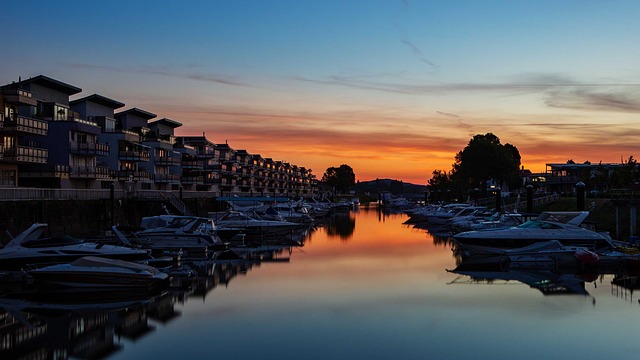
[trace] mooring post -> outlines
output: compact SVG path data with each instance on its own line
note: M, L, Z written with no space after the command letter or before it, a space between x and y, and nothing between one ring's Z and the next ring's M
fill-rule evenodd
M579 182L575 184L577 201L577 211L584 211L585 205L585 185L583 182Z
M636 238L637 232L636 219L637 213L637 209L635 204L630 204L630 239L634 239L634 243Z
M501 212L501 188L499 187L497 187L494 189L495 193L495 208L496 212Z
M526 212L528 213L532 213L533 211L533 186L530 184L526 186Z
M110 225L112 226L114 225L115 205L115 187L113 182L111 182L110 185L110 205L111 203Z

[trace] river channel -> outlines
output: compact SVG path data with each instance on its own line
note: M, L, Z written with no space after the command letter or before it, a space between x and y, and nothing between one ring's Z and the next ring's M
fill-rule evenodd
M217 359L467 359L472 358L569 359L637 358L640 354L639 334L640 298L633 293L636 278L621 278L612 274L565 274L552 271L495 272L469 274L451 272L458 264L447 239L404 224L408 217L401 213L385 213L376 207L362 207L349 213L334 215L308 234L300 246L272 249L250 264L228 261L203 265L207 275L199 278L196 286L173 289L159 294L99 295L78 294L30 299L2 299L4 311L0 310L0 358Z

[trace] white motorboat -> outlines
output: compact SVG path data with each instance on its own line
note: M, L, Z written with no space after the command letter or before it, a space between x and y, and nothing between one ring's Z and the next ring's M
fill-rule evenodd
M314 222L313 218L310 216L307 208L300 206L294 206L293 204L285 203L277 203L269 206L269 208L275 210L282 218L285 221L296 223L309 225ZM268 211L269 209L264 210Z
M439 206L435 205L430 205L419 208L413 209L407 212L410 218L410 222L431 222L432 218L443 214L448 217L452 211L456 211L460 209L465 208L469 206L468 204L460 203L453 203Z
M114 259L110 259L91 256L86 256L69 263L52 265L26 271L35 281L49 285L57 285L71 287L80 287L115 288L122 287L126 288L137 287L148 288L168 282L168 275L151 266L142 264Z
M566 246L555 240L537 242L525 247L509 249L499 248L490 248L478 249L474 252L467 252L463 249L461 254L464 258L464 262L470 264L483 264L498 263L503 265L507 265L511 268L533 268L541 266L547 267L570 266L579 266L595 264L599 261L600 257L597 253L589 250L587 248L574 246ZM607 251L601 254L609 256L611 252Z
M102 244L87 242L69 236L55 237L45 237L44 235L49 225L42 223L36 223L13 239L0 250L0 268L8 270L15 270L23 268L26 264L59 263L67 263L85 256L92 256L105 257L126 260L141 260L150 258L148 251L121 246Z
M232 211L221 213L210 213L214 221L219 227L227 228L242 229L247 237L267 235L274 236L289 234L297 229L299 229L300 225L295 223L284 221L255 219L242 212Z
M197 248L198 249L205 248L224 247L225 245L216 234L216 227L212 219L208 218L193 216L169 215L159 215L155 216L145 217L141 219L140 227L142 230L133 232L126 236L119 231L118 227L114 227L114 233L121 238L124 236L134 245L154 250L181 249Z
M539 242L543 242L551 240L557 240L564 246L575 246L598 250L615 248L610 238L605 234L581 227L588 214L587 210L581 212L544 212L536 218L518 226L506 229L462 232L453 236L454 240L465 249L473 251L482 251L487 248L521 248Z
M451 204L455 206L445 207L440 210L430 214L426 215L428 223L431 225L445 225L452 219L459 216L464 216L469 215L481 207L473 207L466 204Z

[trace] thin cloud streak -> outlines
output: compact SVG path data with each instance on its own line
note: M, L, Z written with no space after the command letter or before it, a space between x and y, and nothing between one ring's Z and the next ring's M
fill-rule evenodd
M433 94L443 94L453 92L504 92L512 94L516 92L521 95L528 93L541 93L546 94L545 104L550 107L573 109L590 110L622 111L626 112L635 111L640 108L640 103L634 95L640 90L640 84L630 83L581 83L571 80L566 77L550 74L544 74L537 76L528 75L526 79L519 78L518 82L490 83L466 83L434 84L428 85L403 83L379 82L353 77L334 75L317 79L299 76L292 77L298 81L326 85L330 85L400 94L424 95ZM630 88L629 92L603 93L600 89L611 88Z
M235 86L254 87L249 84L238 81L234 78L216 74L211 74L201 73L203 74L185 73L187 74L166 70L161 68L145 67L117 67L102 65L97 65L78 63L66 63L65 66L77 69L102 70L124 73L134 73L167 76L177 78L182 78L197 81L217 83L226 85Z
M402 40L401 43L409 47L414 55L418 58L418 60L432 67L438 67L434 63L430 61L424 56L422 52L416 45L411 42L407 40Z

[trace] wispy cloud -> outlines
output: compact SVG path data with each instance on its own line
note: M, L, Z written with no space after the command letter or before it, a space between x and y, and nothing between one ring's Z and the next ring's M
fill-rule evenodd
M187 79L197 81L209 82L235 86L253 86L251 85L240 81L234 77L227 76L219 74L205 73L182 72L174 70L172 66L149 67L150 66L118 67L103 65L98 65L78 63L66 63L62 65L77 69L101 70L124 73L132 73L158 75L170 77ZM192 68L195 66L191 64L186 67Z
M420 61L433 67L437 67L434 63L427 59L419 48L414 44L408 40L407 41L406 39L401 41L402 43L410 48L412 52L418 59Z
M631 113L640 112L640 86L635 86L632 88L628 88L623 91L618 89L608 89L570 88L555 89L548 92L545 104L551 107L579 110L596 111L631 112Z
M510 95L519 94L539 93L544 95L543 102L548 107L582 110L609 111L618 112L640 112L640 84L636 83L612 82L581 82L573 80L569 77L555 74L526 74L512 77L511 81L488 83L458 83L424 84L379 81L369 78L331 75L325 78L294 77L294 80L318 84L338 86L367 90L404 94L422 95L435 94L446 94L454 92L486 92L505 93Z

